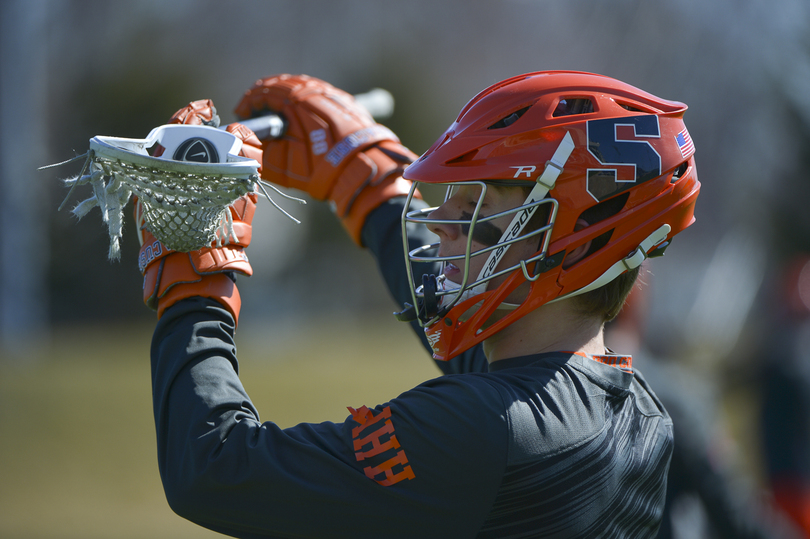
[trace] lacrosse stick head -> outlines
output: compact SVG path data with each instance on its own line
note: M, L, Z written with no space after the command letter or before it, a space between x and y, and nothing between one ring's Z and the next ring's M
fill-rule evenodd
M227 207L237 199L255 190L259 164L254 160L238 156L243 142L231 133L208 126L166 125L154 129L143 141L110 137L94 137L90 142L97 164L105 165L120 176L121 183L139 199L142 205L142 222L138 222L139 232L144 226L169 249L186 252L196 250L215 242L219 245L235 239ZM150 156L148 151L151 147L155 156Z
M103 136L92 137L82 173L67 181L72 190L76 185L91 184L95 195L79 204L73 211L79 218L98 205L110 234L110 258L120 257L118 242L122 231L123 208L132 195L137 196L142 206L139 230L146 228L169 249L184 252L194 251L212 244L222 245L236 240L228 208L238 198L255 191L259 180L259 162L238 155L243 142L232 133L207 126L185 125L166 125L154 128L144 140Z

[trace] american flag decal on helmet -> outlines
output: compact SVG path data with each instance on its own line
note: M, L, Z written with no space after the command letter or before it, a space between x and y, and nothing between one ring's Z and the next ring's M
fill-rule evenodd
M681 154L685 158L695 152L695 148L693 142L686 128L685 128L675 136L676 141L679 147Z

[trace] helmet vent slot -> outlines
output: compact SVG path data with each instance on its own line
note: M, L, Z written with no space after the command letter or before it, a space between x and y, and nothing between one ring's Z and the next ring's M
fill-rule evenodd
M687 171L688 167L688 162L683 162L674 170L671 181L673 183L677 182L683 175Z
M499 129L508 127L518 120L532 105L526 107L512 113L508 115L501 119L497 122L488 127L488 129Z
M623 102L615 101L619 106L628 111L638 113L655 113L655 111L650 109L643 109L636 105Z
M552 115L554 117L559 117L591 113L594 112L594 106L592 101L587 98L563 98L558 103Z
M472 161L478 152L478 150L474 149L458 157L448 161L447 164L451 165L454 164L459 164L467 162Z

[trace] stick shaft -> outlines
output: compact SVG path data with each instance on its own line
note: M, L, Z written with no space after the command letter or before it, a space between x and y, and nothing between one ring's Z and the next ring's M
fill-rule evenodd
M377 120L388 118L393 114L394 104L393 98L389 92L378 87L365 93L355 95L355 100L368 111ZM252 130L261 141L281 137L286 129L286 124L283 118L277 114L271 113L259 117L247 119L239 122Z

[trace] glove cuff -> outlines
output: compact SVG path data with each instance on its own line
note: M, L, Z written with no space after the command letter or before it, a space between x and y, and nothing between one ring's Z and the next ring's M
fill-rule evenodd
M227 274L238 273L250 276L253 272L246 255L241 247L224 247L216 249L205 249L189 253L172 252L147 267L144 276L143 293L144 303L154 310L158 311L158 319L166 308L183 299L194 296L200 296L212 298L225 305L237 321L241 302L233 279Z
M329 197L334 211L354 242L362 247L362 229L369 214L389 199L399 196L408 196L412 183L400 177L405 167L418 157L405 148L398 144L388 142L368 149L355 155L343 171ZM421 199L421 194L417 191L413 197Z
M150 265L143 277L143 300L147 307L156 311L159 319L164 311L179 301L191 297L200 296L218 301L230 312L237 324L242 303L236 284L229 273L235 271L250 276L253 272L245 257L244 261L239 257L227 259L218 269L211 265L204 268L217 273L202 273L194 263L194 255L201 251L194 253L173 253L160 259L159 263ZM206 262L216 261L220 259L226 249L217 249L205 254ZM234 248L226 251L236 251Z
M193 297L204 297L217 300L233 317L237 326L241 307L241 297L235 283L227 274L220 273L202 277L197 283L179 283L171 287L159 300L157 306L157 315L159 319L167 309L181 300Z

